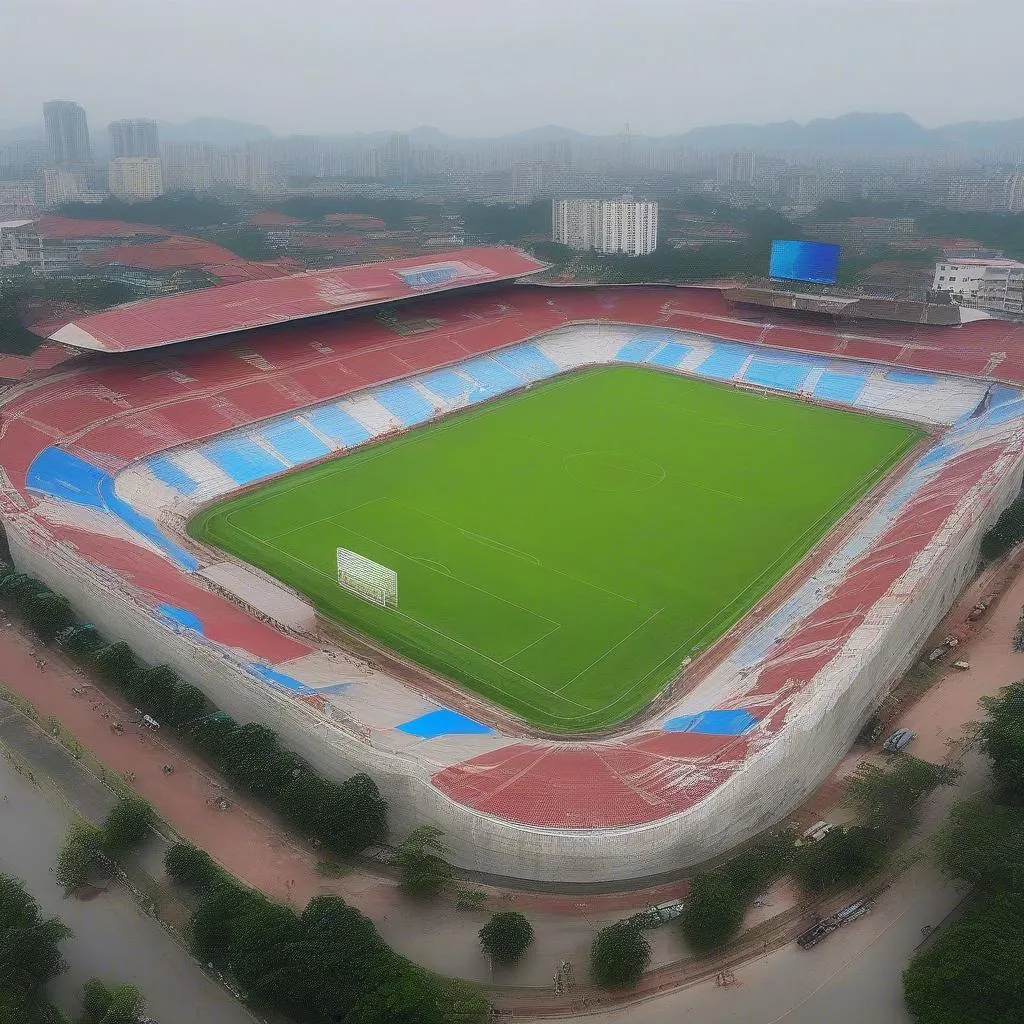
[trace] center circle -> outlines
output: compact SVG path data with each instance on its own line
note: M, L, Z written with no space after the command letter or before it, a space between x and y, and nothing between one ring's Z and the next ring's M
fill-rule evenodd
M664 480L666 473L661 464L647 457L610 451L595 451L569 455L564 462L565 470L571 479L595 490L618 493L638 492L653 488Z

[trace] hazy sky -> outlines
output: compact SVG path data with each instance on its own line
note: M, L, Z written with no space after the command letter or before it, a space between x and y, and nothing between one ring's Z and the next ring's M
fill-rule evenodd
M460 135L496 134L552 123L592 132L674 133L698 125L828 117L852 111L907 112L926 125L1024 116L1024 0L433 0L0 0L0 44L3 54L0 124L8 127L40 121L43 100L68 97L85 106L93 130L122 115L181 120L205 114L263 123L279 133L402 130L426 123Z

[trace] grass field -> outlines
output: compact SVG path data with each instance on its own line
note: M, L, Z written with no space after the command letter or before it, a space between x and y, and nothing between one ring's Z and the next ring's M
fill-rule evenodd
M188 526L193 535L234 553L309 595L322 610L546 729L568 732L607 727L643 707L678 670L682 659L711 643L763 596L922 434L904 424L757 394L642 368L610 367L564 377L285 478L204 511ZM347 547L398 570L400 608L386 611L337 586L336 548Z

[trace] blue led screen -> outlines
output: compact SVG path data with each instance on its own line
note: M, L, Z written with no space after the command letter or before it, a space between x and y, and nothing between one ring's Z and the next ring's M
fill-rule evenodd
M837 275L840 247L836 245L823 243L787 240L776 240L772 242L770 269L770 278L804 281L826 284L835 283Z

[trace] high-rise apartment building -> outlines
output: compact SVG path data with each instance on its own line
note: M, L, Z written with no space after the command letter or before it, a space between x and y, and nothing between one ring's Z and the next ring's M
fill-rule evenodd
M76 166L85 166L91 162L91 153L87 121L84 109L76 103L70 101L57 100L44 103L44 120L50 160L53 167Z
M160 158L160 152L158 127L156 122L148 119L125 119L110 123L108 127L110 140L110 159L133 157Z
M161 159L151 157L121 157L110 161L109 166L109 190L114 196L127 202L142 201L153 199L163 195L164 190Z
M657 244L658 204L651 202L570 199L553 201L553 241L578 250L593 250L606 254L623 253L633 256L647 255L655 251Z

